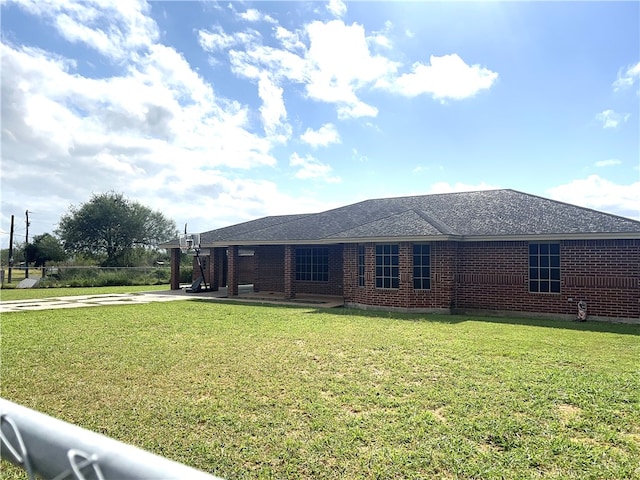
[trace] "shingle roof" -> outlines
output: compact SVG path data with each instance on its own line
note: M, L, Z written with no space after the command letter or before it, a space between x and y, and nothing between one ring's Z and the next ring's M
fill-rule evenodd
M353 242L367 240L391 240L423 238L428 239L456 238L461 239L544 237L591 238L640 238L640 222L630 219L511 190L499 190L441 194L367 200L320 213L269 217L202 233L201 242L204 247L231 244L318 243Z

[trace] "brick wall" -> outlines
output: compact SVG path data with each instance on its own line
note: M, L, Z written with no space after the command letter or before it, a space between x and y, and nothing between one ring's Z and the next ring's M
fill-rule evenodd
M365 287L358 287L358 244L329 245L329 282L295 282L295 292L343 295L346 303L404 309L473 310L527 312L539 314L576 315L578 300L587 301L589 315L599 317L640 319L640 239L632 240L560 241L561 279L561 290L560 294L546 293L530 293L528 282L528 242L501 241L493 242L431 242L431 290L414 290L412 274L412 242L399 242L400 280L398 289L375 289L375 243L365 243ZM284 292L284 248L280 246L256 247L256 285L260 290Z
M530 293L528 283L528 242L476 242L459 244L458 268L456 276L456 292L454 306L460 309L481 309L556 314L576 315L578 300L587 301L589 316L640 319L640 240L585 240L581 241L560 241L561 281L561 294L545 293Z
M257 291L266 291L285 292L285 250L283 246L260 246L255 248L254 261L255 280L253 288ZM339 296L343 295L343 248L342 244L328 245L329 267L329 282L293 281L293 289L295 293L308 293ZM294 263L292 267L295 273L295 247L294 250Z
M254 255L241 255L238 260L239 264L239 284L244 285L250 284L254 283L255 267Z
M406 291L406 286L401 280L399 289L375 289L375 244L371 243L365 243L365 287L358 286L358 247L354 244L350 244L345 246L343 254L344 255L343 264L354 267L349 271L345 268L343 277L345 302L363 305L392 307L401 308L406 308L407 304ZM401 258L400 262L402 265L402 258L406 258L406 249L400 244L399 253Z
M171 270L170 287L172 290L176 290L180 289L180 268L181 252L179 248L173 248L170 250L171 254L170 260L171 264Z
M310 293L326 295L343 296L343 245L339 244L337 245L328 245L328 259L329 263L328 282L299 281L295 281L295 289L297 293Z
M555 308L558 313L568 313L568 306L561 303L558 294L530 294L528 284L528 242L499 242L480 242L460 243L457 248L458 258L455 280L456 288L453 304L454 308L465 309L530 311L552 312Z
M255 273L254 290L259 291L265 291L284 292L284 246L260 246L255 248L254 253L254 263Z
M562 288L563 296L572 298L574 310L576 300L586 300L589 315L610 317L633 318L640 319L640 239L630 240L561 241L561 270L563 282Z
M375 287L375 244L369 243L365 244L365 287L358 286L357 267L357 245L350 244L345 246L344 253L344 263L345 267L344 278L344 292L345 302L354 304L405 309L415 308L426 309L451 309L454 290L455 242L444 242L431 244L431 271L432 275L431 290L413 290L413 243L407 242L399 242L399 289L383 289Z
M238 246L232 245L227 248L227 289L228 297L237 296L239 292L239 277L240 269L239 265Z
M435 242L431 244L431 289L427 290L413 290L412 285L413 280L411 266L413 260L410 256L407 261L410 262L409 270L410 304L415 307L424 308L451 309L454 305L455 293L455 273L457 244L453 242ZM411 252L414 244L410 244Z

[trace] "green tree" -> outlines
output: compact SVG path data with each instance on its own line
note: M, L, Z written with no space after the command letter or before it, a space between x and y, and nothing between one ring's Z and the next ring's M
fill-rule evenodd
M135 248L156 249L158 244L176 237L177 233L175 222L139 203L131 201L119 193L109 192L101 194L96 194L87 202L78 207L71 206L67 214L62 216L57 230L67 252L80 253L102 260L104 266L124 266L132 257Z
M13 247L13 254L14 266L18 266L20 262L24 261L24 255L23 244L19 242L14 242ZM2 249L1 254L0 252L1 257L0 262L2 265L9 265L9 248L5 249Z
M48 233L44 234L34 236L32 242L26 245L25 249L28 262L33 262L36 267L44 267L47 261L59 262L68 258L60 241L52 235Z

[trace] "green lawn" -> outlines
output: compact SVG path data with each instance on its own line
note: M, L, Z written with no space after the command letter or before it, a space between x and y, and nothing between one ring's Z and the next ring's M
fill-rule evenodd
M140 305L10 313L2 315L2 397L226 478L497 478L640 479L640 326L506 319L487 319L453 316L401 315L340 309L324 310L190 301ZM19 476L4 465L8 478Z
M4 289L0 290L0 301L27 300L43 298L49 298L82 295L112 294L117 293L127 293L166 290L170 289L170 285L142 285L138 286L124 286L102 287L57 288L9 289Z

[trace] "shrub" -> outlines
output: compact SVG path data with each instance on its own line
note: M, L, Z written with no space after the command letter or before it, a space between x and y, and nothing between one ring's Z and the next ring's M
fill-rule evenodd
M137 267L133 268L111 268L89 267L80 268L76 267L59 267L55 274L48 276L42 280L41 287L61 287L65 286L80 287L121 286L169 284L170 279L170 270L166 268Z
M193 269L192 267L189 267L185 268L181 268L180 271L180 283L192 283L193 281Z

